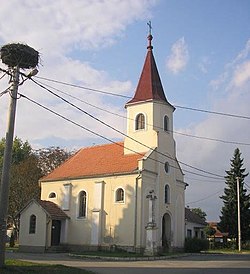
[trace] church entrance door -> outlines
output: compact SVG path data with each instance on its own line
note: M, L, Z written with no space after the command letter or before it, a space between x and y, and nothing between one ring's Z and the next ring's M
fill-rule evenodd
M61 228L61 221L59 220L53 220L52 222L51 239L51 246L56 246L60 244L60 240Z
M164 252L168 252L171 246L171 218L169 214L167 213L166 212L163 216L162 221L162 244L163 250Z

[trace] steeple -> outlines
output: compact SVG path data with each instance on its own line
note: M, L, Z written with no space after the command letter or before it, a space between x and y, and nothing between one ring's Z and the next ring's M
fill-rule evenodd
M148 37L147 36L148 40L147 53L146 58L136 91L133 98L125 105L155 100L165 102L169 104L164 93L163 87L160 78L154 57L152 49L153 49L152 42L153 37L151 34L151 23L148 24L150 29Z

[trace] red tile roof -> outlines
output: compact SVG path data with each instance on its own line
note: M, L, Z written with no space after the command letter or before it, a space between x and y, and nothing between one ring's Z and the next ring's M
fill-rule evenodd
M61 180L66 179L70 179L103 175L125 173L136 171L138 167L138 160L142 158L144 154L132 154L124 155L124 145L122 141L118 143L101 145L91 147L83 148L70 158L64 163L49 174L41 179L40 182L46 181Z
M54 203L50 201L40 200L36 200L42 207L51 218L51 219L56 220L63 220L69 218L67 214L57 205Z
M165 96L163 88L158 71L155 60L153 55L152 48L151 44L152 36L148 36L149 43L148 50L143 68L139 81L134 97L126 104L136 103L151 100L155 100L164 101L168 103L169 104Z

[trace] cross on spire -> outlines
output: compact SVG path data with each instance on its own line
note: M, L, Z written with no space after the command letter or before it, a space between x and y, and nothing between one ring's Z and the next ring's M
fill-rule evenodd
M152 33L152 27L151 22L150 20L147 24L149 28L149 35L152 35L151 31Z
M149 28L149 33L147 39L148 37L148 44L147 48L148 50L152 50L153 48L152 44L151 46L151 42L153 38L153 37L151 33L152 31L152 27L151 22L150 20L147 24Z

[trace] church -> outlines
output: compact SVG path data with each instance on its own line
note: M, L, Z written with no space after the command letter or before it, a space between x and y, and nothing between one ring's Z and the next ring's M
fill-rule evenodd
M145 61L134 96L125 106L127 113L127 132L123 141L82 148L65 162L45 177L40 180L41 192L41 200L31 200L20 212L20 224L19 245L21 251L44 252L54 247L62 246L76 251L117 248L129 251L153 255L159 252L183 249L185 237L185 188L184 175L176 157L176 147L173 135L173 113L175 109L168 101L165 95L153 53L152 35L149 34Z

